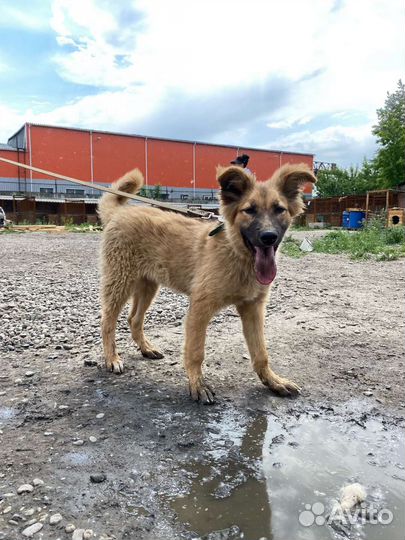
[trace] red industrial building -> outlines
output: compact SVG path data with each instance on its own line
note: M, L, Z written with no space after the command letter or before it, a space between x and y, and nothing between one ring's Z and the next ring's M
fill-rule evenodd
M92 130L88 130L26 123L0 147L0 156L30 165L97 184L109 184L131 168L139 167L144 174L146 187L161 186L161 197L170 200L185 200L198 199L202 201L214 200L217 187L215 169L218 164L226 165L238 155L245 153L250 156L249 167L261 181L269 178L278 167L286 163L305 163L313 168L313 155L242 147L211 144ZM0 193L40 195L50 198L66 197L87 198L99 196L100 191L83 189L79 186L54 179L0 162ZM312 188L308 186L305 191L309 196Z

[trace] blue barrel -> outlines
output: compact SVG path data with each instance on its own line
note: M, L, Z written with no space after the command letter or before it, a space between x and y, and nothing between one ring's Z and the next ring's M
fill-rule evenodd
M348 211L343 211L342 224L343 228L349 228L349 220L350 212Z
M352 229L358 229L362 227L365 219L365 215L366 215L364 211L356 210L357 211L350 210L349 213L349 228Z

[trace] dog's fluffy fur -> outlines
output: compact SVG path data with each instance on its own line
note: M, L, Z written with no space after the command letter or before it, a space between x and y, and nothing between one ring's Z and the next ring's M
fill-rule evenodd
M300 390L296 384L275 374L270 368L264 335L264 311L271 282L274 278L276 269L275 253L294 216L303 211L302 188L306 182L315 182L315 177L306 165L284 165L267 182L257 182L254 176L237 167L218 168L217 175L220 186L221 213L225 220L224 230L211 237L208 233L216 226L211 222L204 222L154 208L126 205L126 198L106 193L99 203L99 211L103 225L101 302L102 306L102 337L107 368L117 373L123 372L123 363L116 351L115 332L117 318L125 303L131 298L132 304L128 320L133 338L144 356L151 358L162 358L161 354L145 336L143 326L145 314L161 285L190 296L190 306L186 321L184 360L192 398L209 402L214 401L214 393L204 380L202 370L206 330L210 320L217 311L228 305L235 305L242 319L243 330L254 368L262 382L272 390L282 395L296 394ZM116 189L130 193L137 193L143 185L143 174L136 168L125 175L113 185Z

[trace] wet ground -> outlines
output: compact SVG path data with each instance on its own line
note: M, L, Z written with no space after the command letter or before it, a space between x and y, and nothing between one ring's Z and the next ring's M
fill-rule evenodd
M195 405L188 399L180 352L187 299L163 290L149 314L146 332L166 354L163 360L144 360L130 341L124 313L119 322L118 343L128 369L120 378L103 371L100 345L97 264L98 234L27 234L0 236L0 256L7 269L0 278L0 351L3 369L0 375L0 539L24 538L21 533L33 524L38 530L32 538L146 539L150 540L203 538L213 540L237 538L278 540L359 538L397 540L404 538L404 410L402 262L353 262L343 257L310 254L300 261L283 257L266 318L266 332L275 370L303 385L303 393L297 400L286 400L268 393L252 373L235 311L229 308L214 319L208 333L206 373L217 392L218 403L211 407ZM366 500L355 516L337 516L335 502L342 487L353 482L360 482L367 490ZM30 491L17 492L26 483Z

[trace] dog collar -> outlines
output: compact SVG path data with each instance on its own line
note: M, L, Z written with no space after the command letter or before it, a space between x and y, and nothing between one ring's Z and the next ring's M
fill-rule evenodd
M209 232L209 236L213 236L223 231L225 227L225 225L226 224L222 223L215 228Z

